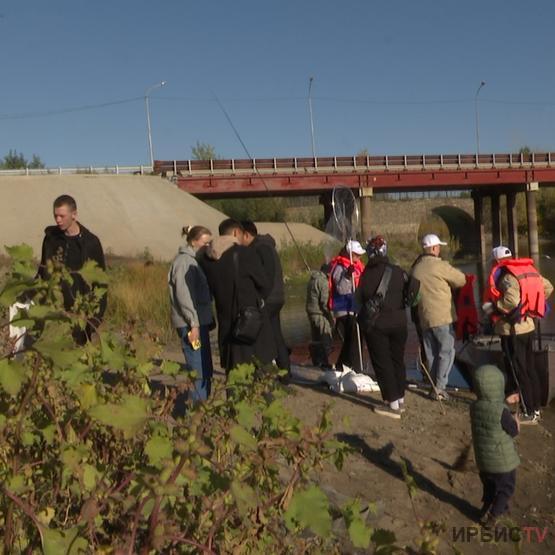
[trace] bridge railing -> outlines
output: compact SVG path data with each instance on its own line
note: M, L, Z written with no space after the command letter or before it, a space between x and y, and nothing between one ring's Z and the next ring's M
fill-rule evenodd
M122 166L117 165L113 166L108 166L96 167L90 166L67 168L60 167L54 168L33 168L11 169L0 169L0 176L18 176L57 175L73 175L77 174L98 175L106 174L115 175L147 175L153 173L153 167L149 165L131 166Z
M324 157L233 159L191 160L155 160L152 173L159 174L197 175L255 173L281 173L285 172L300 173L326 171L369 171L376 170L386 171L390 169L422 170L431 168L446 169L471 168L484 169L497 168L550 167L555 157L555 153L539 153L463 154L402 155L335 157Z

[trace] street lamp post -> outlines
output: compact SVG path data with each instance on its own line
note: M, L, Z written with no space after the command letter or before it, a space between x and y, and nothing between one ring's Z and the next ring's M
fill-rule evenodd
M314 78L312 75L309 79L308 94L309 115L310 117L311 139L312 151L312 155L315 160L316 157L315 148L314 127L313 118L312 103L312 99L311 95L312 85Z
M475 122L476 144L476 162L478 165L478 157L480 153L479 127L479 114L478 97L481 90L486 84L485 81L481 81L481 82L475 94Z
M154 160L153 149L151 129L151 121L150 114L149 97L150 93L155 89L163 87L168 82L162 81L148 88L145 92L145 104L147 124L148 145L149 149L150 165L153 170Z

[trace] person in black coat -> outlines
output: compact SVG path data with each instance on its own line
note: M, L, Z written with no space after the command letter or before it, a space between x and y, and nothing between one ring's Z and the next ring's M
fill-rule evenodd
M42 246L41 259L38 274L42 279L48 279L49 275L47 265L49 261L61 263L71 272L73 283L61 282L65 310L71 311L78 293L84 294L90 291L89 286L78 273L87 261L91 260L96 262L101 269L106 270L103 250L99 239L77 220L77 207L75 199L68 195L61 195L54 201L53 209L56 225L46 227ZM73 331L73 337L78 344L83 345L90 339L93 332L101 323L106 307L106 294L100 298L99 307L95 315L86 326L84 330L76 327Z
M199 253L199 263L205 274L211 291L215 301L218 324L218 336L221 364L227 371L242 363L253 363L260 367L271 363L276 357L276 347L268 314L263 305L271 290L271 284L254 249L242 245L243 231L240 223L229 218L221 223L219 229L220 237L213 240L211 244ZM239 341L233 337L232 332L240 308L255 306L262 307L262 326L254 342L250 344Z
M362 275L356 295L360 307L359 320L367 345L372 363L385 406L374 408L376 413L399 419L404 409L404 396L406 381L404 355L407 333L406 300L409 288L414 290L417 286L399 266L391 264L387 257L387 245L383 237L377 236L369 240L367 247L368 262ZM381 299L377 293L387 267L390 273L389 284L384 295Z
M243 244L255 250L270 282L271 290L265 303L272 328L277 350L276 364L278 368L286 370L290 373L290 361L289 350L283 337L280 319L280 313L285 303L283 273L280 259L276 247L276 242L270 234L259 235L256 225L250 219L241 222L244 231Z

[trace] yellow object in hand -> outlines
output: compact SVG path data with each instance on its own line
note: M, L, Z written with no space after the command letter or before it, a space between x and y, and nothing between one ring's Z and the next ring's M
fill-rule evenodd
M189 342L190 342L192 347L195 351L201 348L201 343L200 339L195 339L197 340L191 341L190 335L191 337L191 333L189 330L188 335Z

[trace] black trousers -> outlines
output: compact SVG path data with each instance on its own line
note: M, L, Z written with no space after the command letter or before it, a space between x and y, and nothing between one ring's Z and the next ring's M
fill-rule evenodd
M541 408L541 386L539 378L535 365L535 359L533 349L534 332L524 334L501 336L501 344L505 359L506 387L506 395L520 391L521 403L526 413L530 413Z
M390 403L404 397L406 384L406 374L404 360L405 345L407 340L407 327L384 330L373 327L365 331L365 338L376 377L382 396L383 400Z
M510 498L514 494L516 483L516 469L505 473L492 473L480 472L480 476L483 486L483 492L482 503L483 501L482 513L486 515L487 511L495 517L499 517L507 511Z
M343 364L351 368L358 373L362 372L360 357L361 349L359 352L359 338L357 322L355 315L345 315L336 319L336 327L342 340L342 347L336 363L336 368L341 372Z
M289 350L283 337L280 320L280 313L283 306L282 304L266 304L266 308L270 321L277 350L277 354L276 361L278 368L286 370L290 372L291 367L290 362Z

